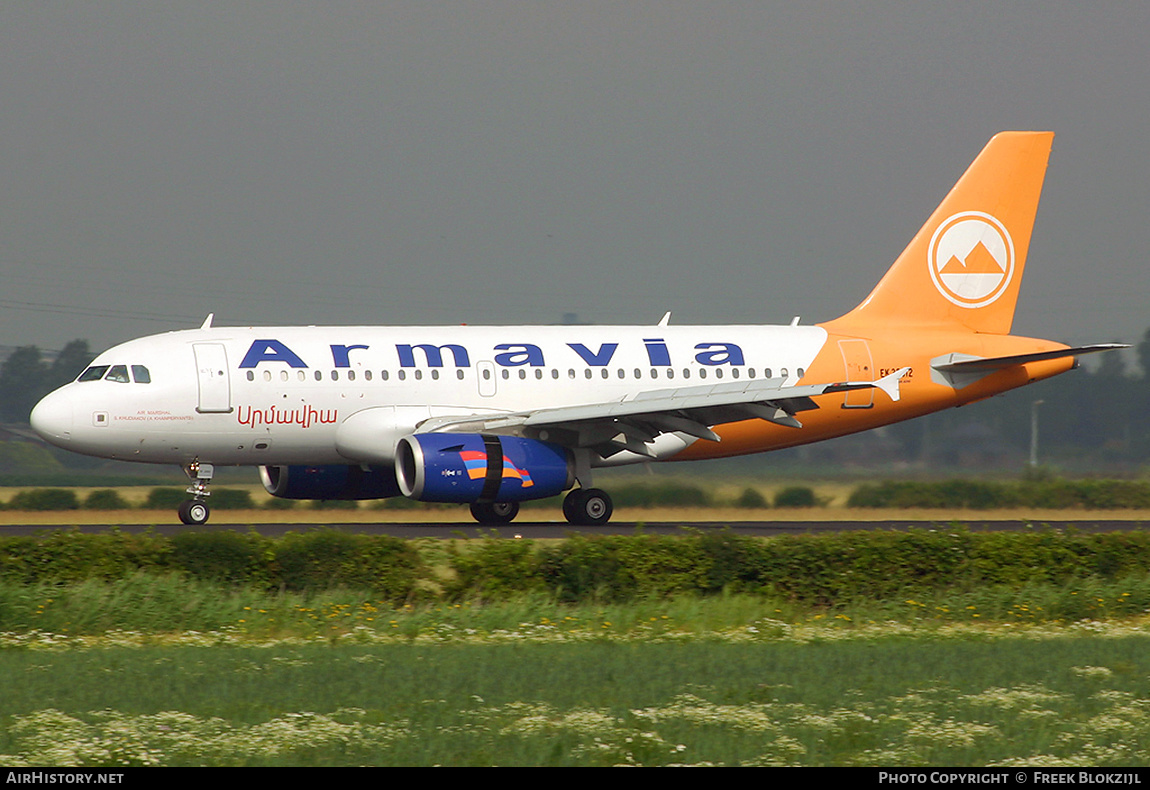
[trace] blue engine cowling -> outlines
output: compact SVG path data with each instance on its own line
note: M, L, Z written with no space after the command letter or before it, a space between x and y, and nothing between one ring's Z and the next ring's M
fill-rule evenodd
M570 452L559 445L518 437L470 434L429 433L411 435L400 440L396 449L396 477L403 495L422 501L470 503L481 502L515 502L554 496L574 485L574 465Z
M356 465L334 465L312 466L295 465L291 466L260 466L260 475L265 489L273 496L292 499L343 500L375 499L398 496L400 492L393 469L389 467L363 467Z

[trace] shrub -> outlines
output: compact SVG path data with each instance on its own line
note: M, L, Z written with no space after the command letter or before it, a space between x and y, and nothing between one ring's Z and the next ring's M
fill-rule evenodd
M775 494L774 505L779 508L792 507L815 507L818 503L814 492L810 487L800 486L790 486L782 489Z
M466 542L461 549L453 544L449 551L449 564L457 577L445 586L448 598L459 599L469 596L490 597L496 599L506 598L513 594L535 591L544 587L535 546L532 541L493 539Z
M95 579L109 580L128 577L142 570L165 571L168 567L168 544L166 540L150 533L136 534L114 532L102 534L87 534L72 530L54 530L45 537L19 537L0 540L0 576L26 584L41 582L69 583Z
M273 549L279 582L286 589L297 591L310 591L329 588L354 587L371 589L392 601L402 600L411 594L419 578L421 563L417 552L409 541L388 536L356 535L330 530L302 533L289 532L276 542Z
M161 487L151 489L145 503L145 507L149 509L177 509L189 496L184 489Z
M255 533L243 534L233 531L193 532L177 532L171 539L171 557L173 565L199 580L229 583L253 583L266 584L269 580L266 558L269 553L271 541Z
M84 508L92 510L117 510L126 509L130 507L129 505L117 491L113 489L98 489L90 492L84 500Z
M9 501L7 505L8 509L31 511L50 511L75 510L79 508L79 502L75 492L70 489L31 489L16 493Z
M735 501L735 506L741 508L755 509L769 507L768 502L764 495L755 488L746 487Z
M1079 508L1101 509L1150 508L1150 484L1138 481L1089 480L1073 481L1054 479L1044 476L1011 483L958 480L933 482L889 481L876 485L863 485L854 491L848 501L849 507L940 508L958 508L985 509L1011 507L1038 507L1058 509Z

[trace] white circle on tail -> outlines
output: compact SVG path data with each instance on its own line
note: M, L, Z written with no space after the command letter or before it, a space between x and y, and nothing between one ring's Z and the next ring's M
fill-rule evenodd
M1005 292L1011 281L1015 268L1014 242L1002 222L987 213L973 211L955 214L941 223L931 238L928 255L930 275L936 287L943 296L956 305L967 308L979 308L993 303Z

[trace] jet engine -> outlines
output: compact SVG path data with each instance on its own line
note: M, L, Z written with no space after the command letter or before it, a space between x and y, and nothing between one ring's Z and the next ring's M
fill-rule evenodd
M376 499L398 496L400 492L393 470L389 467L349 465L333 465L313 466L294 465L290 466L260 466L260 478L267 492L277 497L293 499L343 500Z
M406 496L420 501L465 503L488 502L517 502L554 496L574 485L574 463L569 451L558 445L520 437L471 434L427 433L410 435L399 440L396 450L395 476L401 492Z

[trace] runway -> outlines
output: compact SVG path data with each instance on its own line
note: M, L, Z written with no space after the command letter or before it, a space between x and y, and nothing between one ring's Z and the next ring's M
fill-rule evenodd
M597 527L576 526L558 522L514 522L508 525L493 527L469 523L301 523L261 524L249 522L215 522L195 528L174 524L107 524L65 525L23 524L0 525L0 536L27 536L44 535L57 530L75 530L85 533L103 533L114 529L128 533L152 532L167 536L186 531L252 531L272 537L294 532L328 529L364 534L388 535L412 539L506 538L511 539L561 539L573 534L592 535L614 535L642 533L666 535L680 534L686 531L709 532L728 532L762 537L859 531L903 531L911 529L944 530L959 528L974 531L1071 530L1090 533L1139 531L1150 527L1150 520L1094 519L1032 521L1019 519L996 520L964 518L952 520L838 520L711 522L619 522Z

